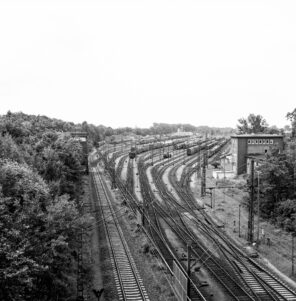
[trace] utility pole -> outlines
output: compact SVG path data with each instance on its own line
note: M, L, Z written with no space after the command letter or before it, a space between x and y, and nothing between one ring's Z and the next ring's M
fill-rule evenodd
M207 154L205 151L203 154L203 161L202 170L201 187L201 197L205 196L206 192L206 168Z
M152 147L151 151L152 155L151 153L152 167L153 165L153 153L154 143L152 143Z
M257 216L258 214L257 219L257 244L259 241L260 229L259 225L260 227L260 197L259 182L260 184L259 176L259 172L257 171L258 178L258 182L257 197Z
M241 236L240 228L241 218L241 204L239 204L239 217L238 226L239 230L238 228L239 232L238 230L239 236L240 238Z
M199 176L199 171L200 165L198 164L199 162L199 158L197 155L196 168L196 175L197 181Z
M140 204L139 206L141 214L141 219L143 220L141 220L143 228L144 226L145 228L145 204Z
M173 141L173 146L172 153L173 163L173 167L175 164L175 160L174 162L175 157L174 159L175 144L175 141Z
M294 144L293 146L292 152L293 170L293 181L294 193L294 197L296 194L296 161L295 163L296 159L296 149Z
M253 242L253 238L254 222L254 182L254 159L252 159L251 162L251 183L250 190L251 188L250 194L249 207L248 226L248 240L251 244Z
M213 210L213 189L215 189L215 187L209 187L205 189L209 189L210 191L206 193L210 194L211 200L211 207Z
M187 246L187 298L191 299L190 298L190 283L191 269L190 265L191 259L191 243L188 243Z
M199 160L200 174L201 177L201 169L202 165L201 162L202 164L201 157L201 152L199 147L199 155L198 156Z
M294 241L295 233L292 233L292 254L291 258L292 266L292 276L294 276Z
M80 237L80 246L78 247L77 264L77 294L76 301L84 301L84 297L83 278L83 260L82 253L83 239L83 235L82 230L81 228Z
M115 166L115 162L113 167L112 165L111 167L111 171L110 169L111 173L112 182L111 185L111 189L115 189L116 187L116 175Z
M161 150L162 144L161 146L162 143L160 138L159 143L159 159L161 162Z
M225 175L225 163L226 165L225 160L225 155L224 157L224 164L223 168L224 176L224 183L226 178Z

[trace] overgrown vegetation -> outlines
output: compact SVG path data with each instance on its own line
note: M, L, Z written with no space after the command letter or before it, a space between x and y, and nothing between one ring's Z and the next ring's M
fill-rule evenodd
M80 230L88 225L89 217L80 213L80 198L82 193L83 161L82 147L68 132L76 129L74 124L48 118L44 116L34 116L21 113L8 113L0 118L0 300L76 300L77 253L79 246Z
M260 206L261 215L265 218L271 219L276 222L285 229L289 231L296 231L296 207L295 200L296 194L295 161L289 152L280 153L276 150L274 150L271 156L267 156L265 160L258 166L259 178ZM258 181L258 173L256 173L256 184ZM256 190L259 189L257 185Z
M258 176L259 178L260 208L261 216L279 225L286 230L296 232L296 226L296 151L295 132L296 120L296 108L292 112L287 114L286 118L291 121L292 133L292 137L285 137L285 150L282 152L275 148L271 149L271 154L266 154L265 159L260 161L255 173L255 193L257 196L258 190ZM276 131L275 127L269 128L264 118L260 115L250 114L247 119L241 118L237 127L239 133L258 133L279 134L284 131ZM254 208L257 208L256 203Z

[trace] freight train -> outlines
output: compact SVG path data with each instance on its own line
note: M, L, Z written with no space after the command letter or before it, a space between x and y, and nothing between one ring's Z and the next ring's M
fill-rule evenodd
M129 158L134 159L136 156L138 154L149 151L149 150L162 148L163 147L168 147L173 145L173 141L172 140L168 140L168 141L159 142L151 143L143 145L132 146L130 151L129 154Z
M208 148L210 144L210 141L204 141L195 146L187 148L187 155L189 156L194 154L200 151Z
M197 136L199 137L194 137L194 138L189 140L181 141L176 144L174 144L174 149L178 150L181 149L187 149L187 148L195 146L199 144L202 140L201 141L201 136Z
M208 156L210 157L221 149L229 140L230 139L220 138L215 138L212 140L210 140L202 142L198 145L187 149L187 155L189 156L194 154L200 151L205 149L208 150Z

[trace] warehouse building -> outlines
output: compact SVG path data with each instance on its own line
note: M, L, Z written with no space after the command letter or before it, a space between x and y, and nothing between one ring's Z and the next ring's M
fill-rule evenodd
M283 135L259 134L245 134L241 135L235 135L231 136L231 146L232 162L233 170L235 175L239 175L247 172L248 166L248 158L256 159L261 160L268 154L270 154L271 147L275 147L282 151L284 147L283 139Z

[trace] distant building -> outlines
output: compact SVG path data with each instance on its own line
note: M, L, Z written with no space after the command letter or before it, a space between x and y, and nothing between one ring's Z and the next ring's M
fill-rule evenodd
M213 170L213 174L212 172L213 177L217 180L224 179L230 179L234 177L234 172L232 171L217 170Z
M255 158L257 157L261 159L267 154L270 154L270 149L273 147L277 147L282 151L284 147L283 139L283 135L259 134L245 134L241 135L235 135L231 136L231 149L233 170L236 175L239 175L247 172L247 158Z

